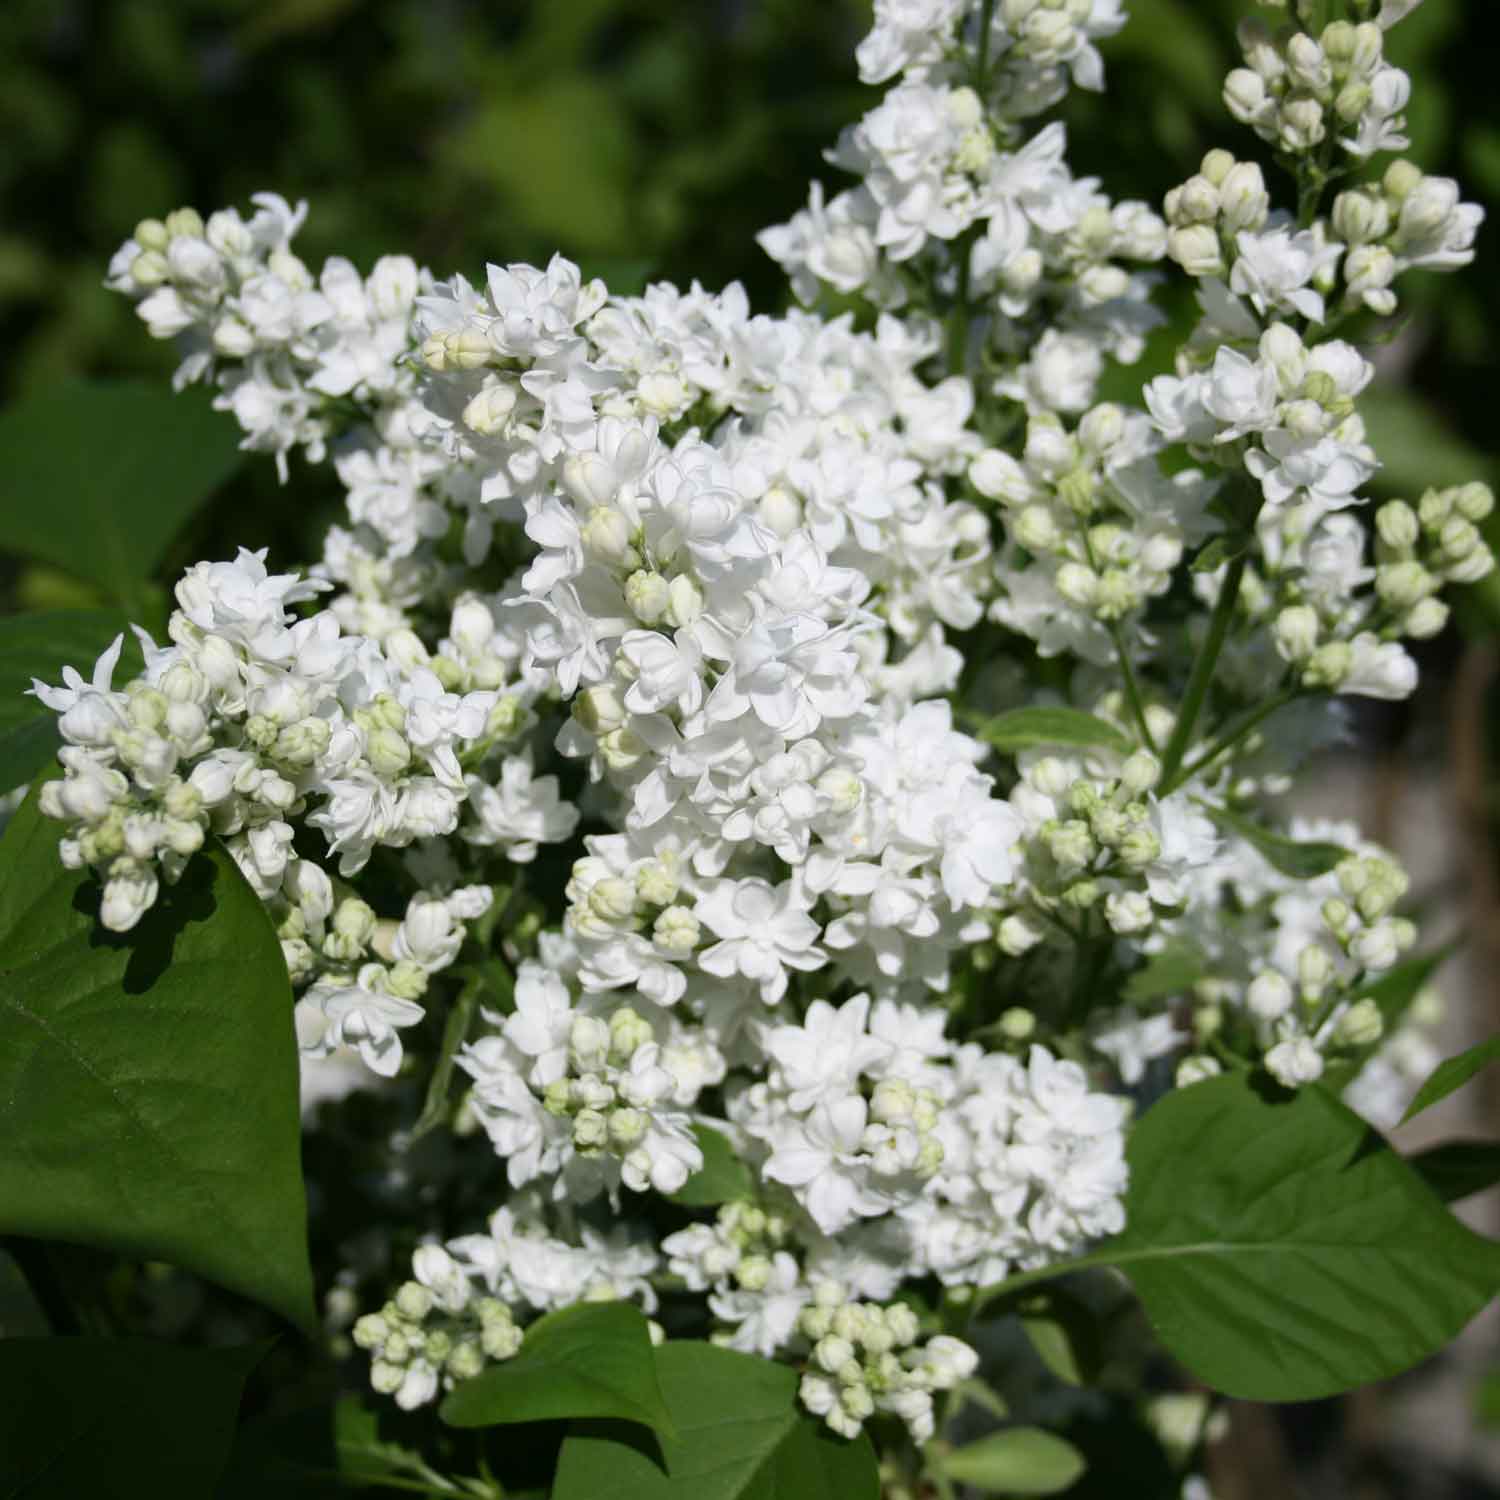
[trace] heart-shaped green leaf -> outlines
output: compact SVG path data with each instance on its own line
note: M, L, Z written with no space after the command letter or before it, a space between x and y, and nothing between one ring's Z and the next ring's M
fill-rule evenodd
M798 1374L788 1366L699 1342L669 1342L656 1351L661 1388L675 1424L675 1437L661 1436L659 1454L637 1440L631 1431L584 1424L564 1441L551 1500L791 1500L878 1500L880 1481L873 1449L864 1433L852 1441L839 1438L798 1404Z
M131 933L109 933L97 923L98 886L91 876L63 869L58 856L60 825L40 815L34 790L0 839L0 1140L0 1231L59 1239L178 1264L269 1306L305 1328L315 1327L300 1162L297 1055L286 966L268 916L230 857L218 847L199 854Z
M693 1130L703 1156L703 1166L690 1176L678 1192L671 1195L672 1201L689 1207L710 1206L751 1197L755 1189L749 1168L735 1153L733 1147L723 1134L706 1126L694 1126Z
M1200 1378L1231 1397L1271 1401L1310 1400L1390 1377L1439 1351L1500 1289L1500 1248L1462 1225L1383 1138L1337 1100L1314 1085L1288 1098L1263 1081L1237 1072L1173 1091L1153 1106L1131 1133L1126 1231L1088 1259L1126 1270L1162 1343Z
M458 1385L441 1404L441 1418L455 1427L479 1427L542 1420L590 1417L625 1419L668 1433L673 1423L660 1388L646 1319L635 1306L623 1302L582 1303L548 1314L527 1329L519 1354Z
M52 760L60 743L54 712L28 693L34 678L50 685L61 684L63 667L72 666L88 681L98 658L117 634L125 634L121 659L114 676L118 686L140 671L140 650L123 614L111 611L65 610L0 617L0 793L26 784Z
M119 382L72 382L40 391L0 412L0 547L46 561L106 588L119 602L131 601L189 515L222 483L241 461L238 428L228 415L213 410L205 393L193 390L179 395L151 383Z

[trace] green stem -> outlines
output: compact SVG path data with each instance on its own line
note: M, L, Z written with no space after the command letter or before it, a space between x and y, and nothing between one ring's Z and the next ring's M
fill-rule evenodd
M970 313L969 302L970 266L974 236L966 231L955 243L955 254L957 258L958 286L954 305L950 311L947 330L947 361L950 372L956 374L967 374Z
M1157 750L1157 745L1148 724L1144 702L1122 631L1117 621L1110 621L1109 630L1122 669L1127 700L1146 745L1154 754Z
M393 1489L430 1496L448 1497L463 1496L468 1492L446 1483L441 1486L416 1479L410 1479L394 1475L365 1475L341 1472L329 1476L338 1484L351 1487L372 1487Z
M1101 1251L1072 1260L1063 1261L1015 1274L989 1287L980 1289L975 1296L975 1315L994 1300L1011 1295L1026 1288L1076 1271L1101 1268L1117 1264L1117 1258Z
M1068 1023L1073 1026L1081 1025L1086 1019L1091 1008L1089 1003L1090 995L1099 977L1102 960L1108 953L1107 941L1093 932L1092 914L1086 911L1081 928L1079 942L1075 951L1074 966L1067 1013Z
M1207 696L1220 653L1230 628L1249 557L1248 548L1239 553L1229 564L1209 623L1208 632L1195 661L1171 737L1163 754L1160 785L1166 788L1176 784L1174 778L1192 739L1197 720Z
M1205 751L1181 767L1171 782L1162 782L1157 789L1158 796L1164 796L1203 773L1207 768L1231 750L1264 720L1302 695L1301 690L1293 688L1284 690L1248 712L1227 730Z
M958 279L955 303L948 314L946 362L951 373L968 374L970 334L970 270L973 246L980 230L977 224L964 232L953 245ZM980 13L973 87L982 102L986 92L992 24L995 0L984 0Z
M983 0L980 13L974 88L976 92L983 98L987 82L993 15L995 7L995 0Z
M450 1082L458 1050L466 1037L483 983L481 976L472 975L465 982L446 1020L439 1056L430 1079L423 1109L409 1135L409 1141L415 1142L443 1121L447 1113Z

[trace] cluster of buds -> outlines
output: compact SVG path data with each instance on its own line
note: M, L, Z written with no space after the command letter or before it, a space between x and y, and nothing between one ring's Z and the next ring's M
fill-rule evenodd
M350 1333L354 1344L371 1355L370 1383L378 1393L393 1395L398 1405L407 1411L428 1403L441 1390L478 1375L487 1364L512 1358L520 1349L523 1335L507 1305L493 1297L474 1297L468 1277L441 1246L420 1247L413 1256L414 1279L404 1283L380 1310L357 1318Z
M1325 900L1321 912L1325 926L1340 947L1362 970L1378 972L1390 968L1415 941L1417 929L1409 919L1391 915L1408 890L1408 877L1398 864L1386 857L1355 856L1341 862L1335 871L1342 895Z
M800 1388L802 1404L844 1437L856 1437L869 1417L880 1411L901 1418L917 1443L926 1442L934 1432L933 1392L950 1390L973 1373L979 1358L972 1348L954 1337L939 1335L920 1343L918 1315L904 1302L887 1305L851 1300L842 1284L824 1280L813 1285L811 1302L799 1315L798 1330L813 1346Z
M1289 30L1275 36L1261 21L1253 19L1240 24L1239 39L1246 66L1233 70L1226 79L1223 95L1229 113L1279 150L1294 154L1312 153L1333 133L1348 152L1363 159L1377 151L1405 147L1403 112L1410 96L1410 80L1404 72L1383 60L1383 29L1374 22L1331 21L1316 38L1303 31Z
M1475 483L1426 492L1415 506L1400 500L1388 502L1376 513L1375 614L1349 611L1347 599L1295 599L1280 609L1272 623L1272 639L1280 657L1295 667L1303 686L1398 697L1410 690L1416 671L1398 642L1401 638L1426 639L1438 634L1447 622L1448 608L1437 595L1448 583L1477 581L1494 569L1494 555L1477 527L1493 510L1493 496L1487 485Z
M1203 157L1199 171L1167 194L1163 208L1169 229L1167 254L1193 276L1219 275L1234 257L1234 237L1242 232L1259 232L1266 224L1271 206L1262 171L1255 162L1238 162L1229 151L1214 148Z
M1140 931L1151 922L1150 902L1145 893L1130 887L1113 891L1100 881L1103 876L1128 877L1157 861L1163 849L1145 797L1160 777L1160 762L1147 750L1129 755L1116 779L1074 776L1064 762L1049 759L1038 763L1028 775L1027 784L1051 799L1056 811L1041 822L1027 848L1028 869L1037 901L1075 911L1088 910L1102 901L1111 926L1120 931ZM1011 952L1016 934L1008 934L1002 924L1000 940L1003 951Z
M662 1192L674 1192L701 1163L701 1155L673 1112L673 1104L696 1095L698 1081L690 1064L677 1073L665 1063L687 1061L657 1044L653 1027L630 1006L622 1006L609 1017L575 1016L568 1034L567 1056L569 1074L546 1085L541 1099L547 1113L571 1122L573 1151L586 1158L610 1155L620 1158L623 1180L636 1192L651 1186Z
M663 1241L673 1273L682 1277L691 1290L701 1290L714 1285L733 1286L748 1293L764 1292L777 1276L776 1257L784 1251L791 1235L786 1216L749 1201L736 1201L720 1206L714 1224L694 1224Z
M590 839L590 852L575 862L565 892L569 903L563 927L579 946L584 972L590 977L620 970L625 963L633 964L638 988L657 1004L672 1004L681 995L686 982L678 965L698 947L702 934L701 922L681 885L686 871L675 850L665 847L649 857L633 857L620 839ZM634 738L630 731L622 728L616 735Z
M1321 907L1323 934L1297 951L1291 974L1272 967L1256 975L1245 991L1245 1008L1259 1028L1267 1069L1287 1087L1298 1087L1322 1077L1329 1054L1365 1053L1384 1037L1384 1021L1373 998L1349 998L1364 976L1391 968L1416 939L1415 924L1392 913L1408 889L1407 875L1392 860L1379 855L1358 855L1342 861L1335 872L1339 894L1327 896Z
M867 1124L860 1138L860 1149L871 1157L871 1171L879 1177L895 1178L910 1173L924 1179L932 1177L943 1164L944 1148L937 1131L942 1105L939 1095L929 1089L915 1086L897 1076L876 1081L871 1090Z
M1376 594L1392 617L1391 624L1402 635L1423 639L1438 634L1447 621L1448 607L1436 596L1449 583L1472 583L1486 576L1494 567L1494 555L1477 527L1492 512L1495 498L1487 485L1475 482L1461 486L1426 491L1415 507L1401 500L1387 502L1376 514L1377 545Z
M1413 266L1445 271L1465 265L1473 258L1473 242L1482 213L1477 205L1462 203L1458 184L1452 179L1424 174L1414 163L1402 158L1389 165L1379 182L1343 191L1335 198L1329 225L1335 235L1349 247L1342 263L1346 310L1362 306L1383 316L1394 312L1398 301L1390 286L1401 272Z
M1071 432L1054 412L1039 412L1030 419L1021 463L997 449L985 449L969 466L969 479L979 493L1006 506L1008 533L1028 554L1049 564L1058 594L1068 605L1102 622L1117 622L1166 591L1183 554L1183 536L1178 526L1156 516L1145 522L1124 506L1111 474L1117 465L1131 460L1140 433L1130 431L1124 411L1113 403L1099 403L1085 412Z

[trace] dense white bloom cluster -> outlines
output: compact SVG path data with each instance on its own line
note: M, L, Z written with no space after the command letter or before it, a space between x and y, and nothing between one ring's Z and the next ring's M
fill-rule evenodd
M754 315L742 290L660 285L620 298L562 258L440 280L402 258L309 271L291 247L304 212L263 194L253 217L183 211L140 225L109 271L153 334L184 345L179 380L210 380L255 449L333 459L349 510L308 577L270 574L260 553L190 571L162 648L143 635L145 673L117 690L118 640L86 681L36 686L67 742L42 808L68 824L63 859L102 875L104 924L128 930L214 834L274 914L294 983L306 1067L350 1052L387 1079L434 1049L433 1002L459 1020L440 1061L469 1080L454 1131L492 1145L513 1191L483 1233L419 1249L412 1282L353 1328L377 1387L412 1407L519 1347L521 1316L582 1301L689 1291L726 1345L803 1364L802 1401L843 1435L888 1412L922 1442L934 1432L933 1396L968 1378L975 1353L896 1296L926 1284L954 1296L1072 1256L1123 1227L1130 1097L1249 1061L1292 1088L1371 1057L1387 1022L1363 988L1414 944L1399 868L1351 828L1291 830L1327 858L1294 878L1249 809L1340 728L1330 695L1407 696L1417 671L1401 642L1442 629L1441 589L1488 571L1483 485L1437 490L1358 519L1378 459L1357 410L1373 365L1334 325L1394 310L1397 275L1466 261L1480 211L1403 161L1320 210L1336 147L1343 166L1400 146L1406 77L1382 60L1380 26L1334 22L1318 38L1250 29L1225 97L1301 174L1297 216L1274 208L1259 167L1214 150L1157 213L1069 173L1062 125L1023 126L1076 85L1102 87L1099 42L1125 22L1117 0L880 0L858 66L889 91L829 156L859 181L761 235L804 308ZM1157 263L1196 278L1203 321L1136 408L1097 399L1106 368L1141 356ZM671 1202L721 1157L739 1170L713 1223ZM995 757L971 705L1031 714ZM1410 1041L1376 1061L1392 1079L1415 1069ZM860 314L816 315L824 290L859 299Z

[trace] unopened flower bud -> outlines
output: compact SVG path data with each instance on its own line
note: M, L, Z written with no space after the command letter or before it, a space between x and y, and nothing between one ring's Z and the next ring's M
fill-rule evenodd
M1147 750L1139 750L1130 755L1122 765L1120 778L1122 787L1134 798L1154 787L1160 778L1160 763L1156 756Z
M1304 667L1302 679L1306 686L1337 689L1348 675L1352 664L1353 656L1351 645L1343 641L1330 641L1315 649Z
M1387 196L1398 204L1404 201L1423 179L1423 174L1417 164L1405 159L1397 159L1388 166L1382 178L1382 187Z
M1337 1037L1347 1045L1355 1047L1368 1047L1379 1041L1384 1031L1384 1022L1377 1002L1373 998L1367 997L1357 1001L1340 1017L1335 1029Z
M1413 639L1430 639L1440 634L1446 626L1450 614L1448 606L1438 599L1427 597L1414 604L1401 621L1401 628L1404 634Z
M655 625L666 614L670 601L670 587L667 579L658 573L638 570L626 580L625 595L628 606L641 622L648 625Z
M1200 277L1218 275L1225 269L1218 235L1211 226L1199 223L1175 228L1168 235L1168 255L1179 263L1190 276Z
M1181 1088L1217 1076L1223 1071L1219 1061L1210 1055L1194 1054L1183 1058L1176 1069L1174 1081L1176 1087Z
M653 938L660 947L675 955L685 956L693 951L700 939L701 931L698 919L689 908L682 906L669 906L659 914L653 926Z
M1454 496L1454 506L1464 518L1477 524L1487 518L1494 509L1494 495L1489 485L1478 481L1473 481L1458 488Z
M627 721L628 713L616 689L609 682L586 688L574 698L572 713L582 727L590 733L601 737L621 728Z
M1332 213L1332 227L1338 237L1353 246L1363 245L1384 238L1390 231L1390 213L1383 199L1367 191L1352 189L1339 194L1334 203Z
M1159 838L1151 828L1144 826L1136 826L1125 835L1118 846L1118 852L1124 863L1133 868L1140 868L1151 863L1161 856L1161 846Z
M462 414L462 420L471 430L482 436L490 436L504 431L509 424L517 403L517 391L507 383L496 381L483 389L468 402Z
M1223 96L1226 107L1234 118L1242 123L1251 124L1258 118L1268 99L1265 81L1257 72L1247 68L1239 68L1231 71L1226 78L1223 88Z
M1379 507L1375 518L1378 535L1384 544L1394 550L1404 552L1415 546L1420 534L1418 517L1409 504L1400 500L1393 500Z
M1010 1041L1024 1041L1034 1034L1036 1027L1036 1018L1033 1012L1021 1007L1010 1007L1000 1015L998 1024L1002 1034Z
M630 524L623 513L611 507L597 506L590 512L581 529L581 538L585 548L601 559L619 565L624 563L627 557L635 557L630 542Z
M1254 162L1237 163L1222 182L1219 192L1224 227L1234 233L1259 230L1266 220L1269 209L1269 197L1260 167Z
M1291 986L1283 975L1274 971L1266 971L1256 976L1247 988L1246 1004L1251 1013L1262 1021L1274 1021L1287 1013L1293 1007L1294 997Z
M996 931L996 942L1001 951L1011 957L1018 957L1035 947L1043 938L1043 932L1021 916L1012 914L1004 918Z
M1175 211L1169 216L1176 226L1183 226L1197 223L1212 224L1220 210L1220 198L1218 188L1203 175L1195 175L1182 184L1178 190L1172 206Z

